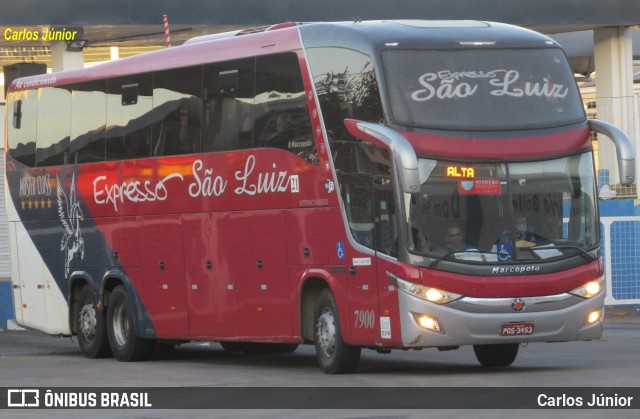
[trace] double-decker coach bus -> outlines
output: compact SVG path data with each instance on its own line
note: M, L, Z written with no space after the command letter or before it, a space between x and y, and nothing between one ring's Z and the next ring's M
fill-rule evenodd
M13 293L18 324L54 335L75 335L86 357L114 356L123 362L148 358L155 347L194 340L217 341L226 349L248 352L289 352L301 344L315 344L317 359L326 373L355 371L363 347L380 351L430 347L446 350L472 344L481 365L510 366L522 343L599 339L603 328L604 283L591 131L607 134L617 144L621 182L633 182L634 156L629 140L616 127L586 119L573 75L561 48L551 38L496 22L388 21L294 24L196 38L181 46L112 62L91 68L19 79L11 84L7 100L6 174L12 255Z

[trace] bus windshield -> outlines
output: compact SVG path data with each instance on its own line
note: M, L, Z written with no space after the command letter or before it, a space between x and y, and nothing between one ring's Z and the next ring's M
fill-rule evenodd
M519 262L573 256L579 253L589 257L588 250L592 250L600 241L597 223L596 189L594 182L592 152L551 160L521 163L463 163L441 160L419 159L421 188L419 194L405 194L406 217L408 224L409 251L433 258L485 262Z
M585 117L574 78L563 52L558 48L543 49L497 50L385 50L381 53L392 119L398 125L422 128L471 131L502 130L515 130L554 127L582 121Z

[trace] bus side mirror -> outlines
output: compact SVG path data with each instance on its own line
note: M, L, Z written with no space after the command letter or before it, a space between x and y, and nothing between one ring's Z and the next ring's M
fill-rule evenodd
M632 184L635 180L635 156L633 144L627 135L621 130L615 126L600 120L589 119L588 122L591 130L609 137L615 145L617 157L619 174L621 184L626 185Z
M348 132L355 137L373 145L390 150L397 171L398 171L404 193L417 193L420 189L418 162L415 151L407 139L396 131L384 125L360 121L353 119L345 119L344 122Z

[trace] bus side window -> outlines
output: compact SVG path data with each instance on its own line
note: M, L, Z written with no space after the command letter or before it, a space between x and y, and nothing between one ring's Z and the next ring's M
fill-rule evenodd
M256 107L255 140L254 147L271 147L286 150L314 164L319 164L316 152L316 143L313 135L306 97L297 55L292 52L288 53L258 57L256 64L256 90L255 103Z
M239 60L212 64L204 66L204 92L203 151L224 151L251 148L253 143L254 98L255 92L255 58L248 58Z
M36 138L37 96L37 90L27 90L10 93L8 99L8 109L9 115L14 115L14 121L17 119L18 124L13 123L8 125L8 144L11 156L19 162L27 166L34 166L35 162Z
M353 141L334 141L332 147L333 156L343 201L353 236L361 244L391 256L397 256L397 234L395 226L396 206L392 183L390 154L388 150L381 149L372 145Z
M397 236L395 230L396 216L395 203L391 176L375 176L373 185L374 189L374 198L376 242L376 250L388 255L397 256Z
M200 152L201 148L202 92L202 66L191 67L159 71L154 74L153 99L153 110L148 118L150 124L153 124L153 143L151 147L153 156L186 154Z
M379 89L375 73L372 59L361 52L344 48L324 47L307 48L307 54L311 69L314 74L314 81L327 133L330 141L341 141L356 140L348 134L344 125L344 118L351 118L369 122L382 123L384 119Z
M73 85L73 90L71 102L71 130L69 163L78 163L104 161L105 156L105 137L107 106L107 80L97 80Z
M343 174L340 179L342 196L349 225L352 235L357 242L369 248L373 249L375 245L374 212L373 185L372 176L367 174Z
M36 143L36 166L60 165L68 162L69 155L68 154L69 150L71 117L71 99L72 101L71 89L64 86L58 87L46 87L38 89L38 102L37 129L38 137Z
M106 147L106 160L115 160L148 157L150 153L151 143L152 103L152 89L153 77L152 73L113 78L108 81Z

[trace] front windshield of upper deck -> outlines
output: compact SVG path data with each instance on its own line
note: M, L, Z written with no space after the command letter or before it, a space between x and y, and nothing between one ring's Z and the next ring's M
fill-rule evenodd
M583 121L585 116L575 80L562 50L555 48L542 49L468 50L383 50L381 54L392 121L399 125L409 127L464 131L516 130L555 127Z
M478 163L428 159L419 159L421 188L418 194L404 194L408 232L408 248L413 253L421 254L434 259L495 263L516 263L581 255L593 260L586 252L593 251L600 241L597 219L597 206L592 152L550 160L518 163Z

